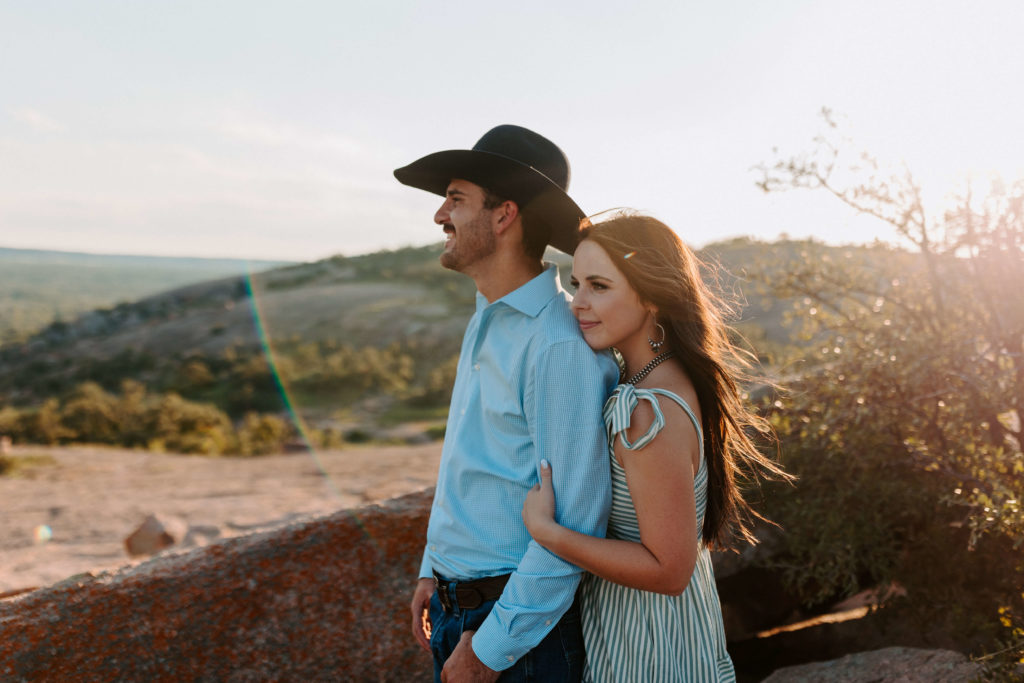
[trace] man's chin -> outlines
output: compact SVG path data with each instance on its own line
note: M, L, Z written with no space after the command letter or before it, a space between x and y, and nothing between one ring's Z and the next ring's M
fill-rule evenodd
M459 270L459 265L457 257L451 251L443 251L439 258L440 265L447 269L457 271Z

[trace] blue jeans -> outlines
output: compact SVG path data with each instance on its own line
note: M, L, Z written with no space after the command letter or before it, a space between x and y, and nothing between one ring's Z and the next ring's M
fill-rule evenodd
M581 679L584 662L584 651L578 602L574 601L568 611L544 639L509 668L503 671L499 679L500 683L555 682L577 682ZM488 601L473 609L462 609L457 604L448 612L443 611L436 590L430 601L430 614L432 629L430 642L434 660L434 683L439 683L441 671L444 663L458 644L464 630L477 630L490 612L496 601Z

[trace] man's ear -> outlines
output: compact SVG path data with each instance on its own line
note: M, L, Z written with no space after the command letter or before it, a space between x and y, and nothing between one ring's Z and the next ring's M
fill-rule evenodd
M513 200L506 200L499 205L495 210L494 216L496 224L496 230L497 234L502 234L514 223L519 215L519 207Z

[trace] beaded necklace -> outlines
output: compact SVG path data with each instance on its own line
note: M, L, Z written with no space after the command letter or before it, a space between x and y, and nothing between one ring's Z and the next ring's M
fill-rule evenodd
M672 351L667 351L658 355L654 358L638 372L625 382L626 384L634 385L644 379L653 369L666 360L674 356L676 352Z

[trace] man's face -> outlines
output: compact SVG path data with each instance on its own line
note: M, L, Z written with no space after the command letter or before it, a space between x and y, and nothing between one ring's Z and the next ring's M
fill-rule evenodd
M484 192L481 187L468 181L454 179L449 183L445 201L435 214L434 222L442 226L447 239L440 260L441 265L446 268L465 273L475 265L481 263L496 251L497 241L492 224L493 210L484 208Z

